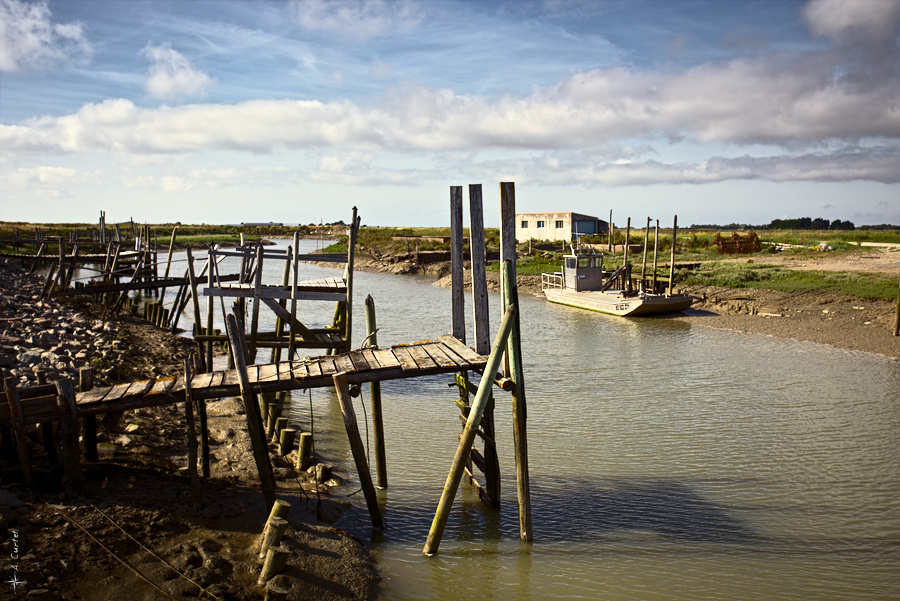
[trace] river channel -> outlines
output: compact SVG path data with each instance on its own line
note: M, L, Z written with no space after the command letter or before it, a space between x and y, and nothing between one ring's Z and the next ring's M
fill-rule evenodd
M461 485L438 555L427 559L421 552L455 451L460 427L450 375L382 383L389 487L379 492L386 528L372 531L360 492L339 525L367 542L383 576L382 600L574 600L589 599L894 600L900 596L900 364L894 359L810 343L697 326L673 319L608 317L523 296L520 300L534 531L534 543L518 541L510 396L498 390L496 416L503 491L500 511L484 510L471 490ZM364 338L363 301L369 293L375 299L380 347L432 338L450 331L450 292L416 277L356 273L354 283L354 346ZM338 494L351 494L359 488L333 390L321 389L293 395L292 415L314 429L318 444L351 480ZM309 325L330 324L334 304L309 302L300 304L300 319ZM367 387L355 406L364 438L369 398ZM302 265L301 279L341 274L334 269ZM265 282L280 281L281 266L272 265L265 270ZM499 296L490 296L493 329L499 322Z

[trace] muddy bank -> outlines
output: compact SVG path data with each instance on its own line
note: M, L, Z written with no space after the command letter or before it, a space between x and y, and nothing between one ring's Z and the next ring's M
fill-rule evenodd
M211 459L210 478L204 479L198 497L193 493L188 476L184 405L142 409L98 420L101 461L85 465L83 494L75 497L59 492L63 468L45 453L39 428L29 428L28 445L34 468L34 486L22 486L15 453L0 456L0 534L6 559L15 554L17 561L0 563L5 583L1 599L127 599L208 598L244 600L262 599L267 589L257 584L260 566L255 547L267 515L259 488L241 401L233 398L208 403ZM118 367L100 374L106 383L179 373L192 344L138 319L105 315L86 305L82 311L53 302L37 303L31 293L41 282L4 263L0 265L0 292L2 299L4 374L19 384L32 383L37 377L61 377L78 364L77 354L87 348L90 356L110 352L105 358ZM287 569L267 584L285 590L285 599L368 600L377 597L378 574L362 542L329 525L350 507L338 476L318 483L315 474L293 470L296 451L281 460L271 445L278 497L291 504L284 544L290 551ZM46 319L77 324L56 337L84 331L97 332L69 348L36 354L29 346Z

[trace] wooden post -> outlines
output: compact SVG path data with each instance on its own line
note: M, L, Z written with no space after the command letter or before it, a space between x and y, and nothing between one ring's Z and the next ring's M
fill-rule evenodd
M898 287L898 296L896 312L893 336L900 336L900 287Z
M56 380L57 398L61 421L60 425L63 437L63 461L67 494L79 495L82 489L81 452L79 444L79 430L77 410L75 398L75 391L71 381L67 380Z
M267 537L270 526L275 520L282 519L286 517L291 507L289 503L278 498L274 503L270 509L270 513L264 526L263 531L255 546L259 549L258 555L261 560L265 556L266 550L264 543Z
M187 356L184 360L185 413L188 454L188 469L195 506L199 506L200 498L200 486L199 475L197 470L198 456L198 446L195 425L193 406L194 401L192 391L192 358Z
M263 536L261 551L259 555L260 560L265 558L269 549L280 545L286 529L288 525L288 521L282 517L270 517L266 524Z
M260 479L261 486L267 508L271 509L275 502L275 482L269 457L267 444L261 422L258 403L250 386L245 358L245 345L243 331L238 328L234 313L227 315L226 327L235 363L235 368L238 374L242 400L244 404L246 417L254 455Z
M305 471L310 467L312 459L312 449L313 437L312 433L304 432L300 434L300 438L296 468L299 471Z
M257 245L257 257L254 287L253 306L251 318L251 326L249 342L249 350L248 363L256 364L257 344L258 326L259 318L261 293L264 251L262 244Z
M530 496L530 482L527 447L527 406L525 392L519 318L517 313L508 341L507 357L509 364L509 372L505 375L513 381L512 395L513 399L513 432L515 456L517 493L519 512L520 539L524 541L531 541L533 537ZM507 281L505 301L506 306L517 306L518 301L516 281L509 268L508 262L501 263L501 277Z
M668 292L667 296L671 296L674 292L674 283L675 261L677 234L677 215L675 215L673 222L672 247L671 252L669 282Z
M355 412L352 405L346 373L342 372L333 375L333 380L340 405L352 453L374 529L383 529L382 515L378 506L376 491L372 481L366 458L365 451L359 432Z
M450 191L450 207L451 253L451 307L452 335L465 343L464 289L463 242L463 227L462 186L451 186Z
M207 299L207 321L206 334L211 337L213 333L214 297L210 296ZM213 249L211 247L208 252L207 275L207 289L213 289L213 269L215 258ZM206 344L206 362L205 367L207 372L213 372L213 342L210 338Z
M289 330L290 336L288 348L288 360L293 360L296 341L294 336L298 333L295 328L297 309L298 279L298 269L299 269L297 256L299 255L299 232L295 230L294 237L293 253L291 258L292 262L291 303L291 308Z
M262 587L272 576L281 572L286 566L287 557L290 553L288 547L282 545L277 547L268 547L267 554L257 584Z
M294 247L288 246L285 252L285 257L282 274L281 287L286 288L290 280L290 270ZM276 316L275 332L276 338L280 341L284 333L285 322L281 315ZM272 348L270 356L270 363L276 363L281 361L282 347L277 345ZM277 302L281 307L286 309L286 300L282 299Z
M357 213L357 207L354 206L352 210L352 216L348 247L348 260L345 272L347 291L345 319L345 342L344 351L349 352L352 347L352 304L353 282L355 248L359 224Z
M84 452L85 460L89 462L97 462L99 459L97 449L97 426L96 415L92 414L82 416L82 444ZM93 388L93 369L89 367L79 369L79 392L87 392Z
M176 239L177 226L175 226L172 232L169 245L166 265L163 279L168 279L173 255L175 239ZM162 304L165 300L165 294L166 288L164 285L159 293L159 297Z
M656 221L654 242L653 257L653 290L652 290L654 294L658 293L657 288L658 287L657 280L657 259L659 236L659 220L657 219Z
M423 552L427 556L433 555L437 552L455 495L464 470L468 461L476 433L490 396L493 382L505 350L516 312L516 306L510 306L506 310L493 344L492 349L469 413L466 424L460 437L460 441L435 514Z
M470 251L475 347L476 352L486 356L490 351L489 307L486 280L482 188L480 184L469 185L470 241ZM484 464L485 488L492 507L499 508L501 489L499 462L494 435L494 404L492 398L486 405L481 424L482 429L490 440L485 439L484 448ZM461 389L460 396L468 405L468 393ZM461 376L467 380L467 374L462 371Z
M17 389L15 378L10 377L5 380L5 386L7 401L10 409L11 423L14 432L19 465L23 480L26 486L31 487L32 483L30 460L28 451L24 420L22 408Z
M611 208L609 214L608 229L608 252L611 253L613 252L613 230L614 230L612 218L613 213Z
M370 386L370 401L374 434L376 483L378 488L386 489L388 485L386 465L386 456L380 381L371 381ZM367 342L364 346L377 347L377 332L374 300L371 295L367 295L365 303Z
M647 217L643 249L641 280L641 287L642 291L646 291L646 272L649 244L649 233L651 221L651 217Z
M190 247L186 247L186 254L188 265L189 283L191 291L191 296L194 312L194 317L195 329L198 334L203 332L202 325L201 316L198 293L198 286L194 270L192 253ZM206 366L205 356L203 352L204 345L197 344L200 353L199 357L202 369L206 371Z
M280 430L279 439L279 454L283 457L287 455L292 451L297 431L292 428L286 427Z

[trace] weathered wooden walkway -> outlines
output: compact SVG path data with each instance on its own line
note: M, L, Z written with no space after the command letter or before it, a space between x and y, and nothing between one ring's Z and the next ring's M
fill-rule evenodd
M451 335L445 335L436 340L423 341L407 345L395 345L388 349L366 348L343 354L248 366L248 377L254 392L261 393L334 386L333 375L345 372L348 383L355 384L470 370L483 371L489 357L480 355ZM110 413L140 408L185 402L184 376L170 376L93 389L76 395L76 405L79 416ZM235 369L199 374L191 378L192 399L215 399L241 395L239 375ZM22 401L23 421L28 424L56 421L59 417L55 391L47 395ZM0 405L0 424L10 422L10 411L8 406Z

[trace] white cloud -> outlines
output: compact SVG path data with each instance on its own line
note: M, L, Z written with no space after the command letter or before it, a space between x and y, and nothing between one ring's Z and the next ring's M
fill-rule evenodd
M35 71L40 72L67 65L80 65L89 61L93 52L92 46L85 34L83 26L80 22L62 23L52 23L52 14L46 2L30 3L18 0L0 0L0 72L22 72Z
M870 41L877 43L893 43L900 20L900 3L896 0L812 0L803 8L802 15L815 35L827 37L838 42L852 42L856 43Z
M404 31L414 28L423 20L424 16L420 6L412 0L399 0L395 2L388 2L384 0L292 0L289 5L289 10L295 21L305 29L338 36L346 40L358 40L363 41L376 36L389 35L397 31Z
M177 100L205 96L209 88L215 81L205 73L194 68L185 56L171 48L170 44L163 44L158 46L148 45L141 53L153 63L148 70L145 86L147 91L152 97L163 100Z

